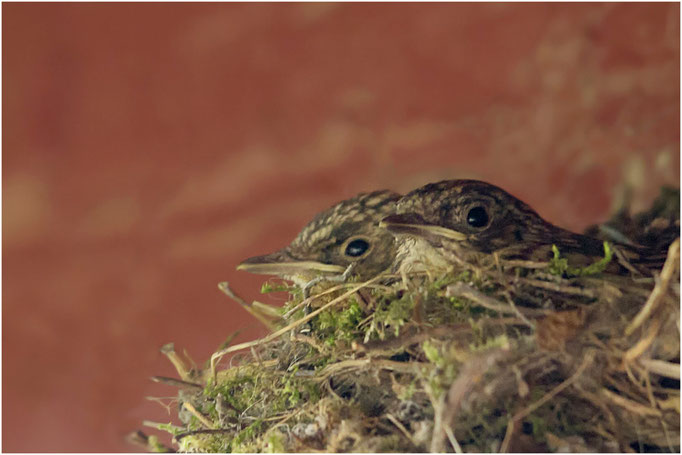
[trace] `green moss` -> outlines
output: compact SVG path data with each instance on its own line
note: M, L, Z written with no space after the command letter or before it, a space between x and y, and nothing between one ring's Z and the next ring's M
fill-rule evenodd
M246 452L249 445L248 442L255 439L257 435L261 430L263 425L263 419L257 419L252 423L237 434L232 440L230 444L230 452Z
M439 346L434 342L426 341L422 343L422 349L426 357L436 368L424 372L426 375L425 379L429 385L432 394L437 398L448 389L450 385L455 379L459 363L454 357L451 344L443 344Z
M266 294L276 292L289 292L289 293L297 291L298 289L297 287L289 285L283 282L277 282L275 283L268 281L262 284L260 291L261 294Z
M318 384L311 382L309 378L300 376L298 372L298 367L295 367L292 372L284 376L274 384L272 384L272 390L274 393L272 400L272 413L282 412L296 407L305 402L316 403L320 397L320 392Z
M251 399L261 388L258 383L258 376L253 372L246 371L234 377L226 379L207 393L211 398L215 398L218 393L228 402L230 406L238 411L242 411L248 407L251 403Z
M426 315L426 319L429 324L435 326L445 324L452 324L465 322L468 318L486 314L486 310L482 307L476 305L472 305L468 299L457 296L446 296L448 286L455 283L462 282L469 283L485 293L485 283L480 279L475 278L469 270L465 270L458 273L446 275L439 277L427 286L426 300L424 306Z
M352 299L346 307L340 309L332 307L318 315L312 323L317 336L323 339L326 344L331 347L335 345L337 340L341 340L350 341L359 337L360 333L358 327L359 324L365 316L360 306L356 300Z
M372 333L377 335L379 339L386 339L386 331L391 330L392 335L396 337L399 335L401 327L408 321L412 319L415 303L413 293L403 293L399 299L392 300L388 299L382 300L372 315L371 333L366 334L365 339L371 338Z
M560 255L560 251L556 245L552 245L553 258L550 261L549 272L555 275L571 277L594 275L603 272L611 261L613 256L613 251L609 243L605 241L603 243L604 253L604 257L601 259L585 267L574 267L569 264L567 258L562 258Z
M547 431L547 427L548 423L545 417L535 414L531 414L530 416L526 417L525 421L530 423L531 427L531 433L536 440L541 439Z
M422 349L427 359L432 363L437 366L442 366L445 361L438 348L433 343L429 341L422 342Z
M469 345L471 352L479 352L488 350L494 348L498 348L500 347L505 348L509 347L509 340L506 334L501 335L496 337L488 338L484 338L482 337L476 342Z
M338 331L342 339L351 340L355 337L358 325L364 317L363 312L356 300L352 300L348 308L340 313L338 323Z
M158 437L157 437L153 435L149 435L147 441L148 447L152 452L161 453L165 453L169 452L169 449L160 442Z
M455 274L450 273L440 276L430 283L429 288L429 292L437 291L441 290L445 288L449 285L458 282L469 282L472 278L472 272L468 270L464 270Z
M158 429L159 430L169 433L174 436L182 433L186 431L185 428L176 426L171 423L166 424L158 423L147 422L147 425Z
M285 452L285 447L283 437L283 435L279 433L273 431L268 434L266 451L269 453L281 453Z
M414 377L407 386L403 390L399 395L400 400L411 400L414 395L417 389L417 377Z

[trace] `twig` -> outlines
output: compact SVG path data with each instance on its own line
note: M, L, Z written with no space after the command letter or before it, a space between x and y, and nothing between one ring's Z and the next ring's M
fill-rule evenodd
M158 376L152 376L150 379L154 382L185 389L198 389L200 390L204 388L199 384L168 377Z
M589 401L594 405L600 408L610 427L612 432L617 432L621 429L617 425L616 419L612 411L604 401L602 397L597 394L590 391L585 390L580 384L576 384L575 387L582 396Z
M183 427L167 424L169 423L161 423L148 420L143 420L142 425L160 430L167 431L171 430L172 431L179 431L183 429Z
M535 279L523 278L518 278L519 282L540 288L572 295L576 295L595 299L596 295L592 290L580 288L579 287L564 285Z
M637 343L625 352L623 360L625 362L630 362L636 359L644 353L651 345L655 340L662 323L660 319L654 319L648 329L647 334L640 339Z
M516 306L513 301L510 294L509 290L504 290L503 294L507 302L512 309L521 320L529 327L534 328L535 324L528 319L526 317Z
M653 388L651 382L651 378L649 372L649 371L644 370L642 374L643 378L644 378L647 395L649 399L650 406L655 407L657 407L657 401L654 395Z
M173 438L178 442L185 437L199 434L215 434L228 433L234 431L230 429L201 429L199 430L195 430L182 433L178 434Z
M528 316L539 316L546 315L548 311L529 308L514 308L484 294L472 287L462 282L458 282L447 286L445 297L452 297L458 296L467 298L471 300L475 303L485 308L504 314L512 314L516 315L520 312Z
M619 248L612 246L612 249L620 265L632 273L636 275L638 274L642 274L642 272L632 265L628 260L623 252Z
M649 316L659 304L663 298L675 271L679 263L680 243L679 237L671 245L668 250L668 255L660 275L659 279L644 306L628 326L625 331L626 336L632 334Z
M633 413L645 416L649 416L662 417L662 414L660 410L642 405L619 395L605 388L604 388L599 392L615 404Z
M435 410L434 428L430 448L430 452L443 452L445 448L444 440L444 436L448 437L446 429L450 427L458 414L463 402L470 395L473 388L478 384L480 384L483 377L489 369L505 355L509 353L509 349L499 348L489 350L486 354L473 357L464 364L460 371L457 378L450 387L447 394L447 401L444 395L439 401L439 404ZM450 442L454 439L454 435Z
M434 368L431 363L411 361L413 362L401 362L384 359L362 358L364 359L354 359L342 361L329 365L321 370L315 379L321 381L326 379L333 374L348 369L359 369L371 366L372 368L392 371L396 371L404 373L412 373L416 371L420 368Z
M209 429L215 429L214 425L202 414L189 402L183 402L183 407L198 419L203 425Z
M499 262L500 265L506 267L519 267L527 269L541 269L549 267L550 263L548 262L544 262L525 260L510 260L500 259Z
M463 451L457 440L450 426L449 425L447 426L443 426L443 430L446 434L456 454L457 453L463 453Z
M588 366L592 364L594 357L594 352L590 351L586 355L584 360L573 375L546 394L544 396L513 416L511 420L509 421L504 439L500 448L500 452L508 452L510 441L514 428L515 424L548 402L553 398L578 380Z
M153 436L148 436L143 432L138 430L126 436L126 441L132 444L140 447L146 450L152 452L173 453L177 452L173 449L159 442L157 437Z
M680 364L676 363L673 363L661 360L651 359L640 359L639 362L642 366L649 370L649 371L662 376L679 380L680 378Z
M411 443L417 449L417 445L412 436L402 423L396 418L391 414L385 414L385 417L395 425Z
M239 296L229 287L229 283L225 281L218 284L218 288L226 295L239 304L244 309L271 331L276 327L274 323L275 318L268 319L263 313L262 311L257 310L254 306L247 303L244 299Z
M174 343L169 343L161 347L160 352L165 355L169 359L176 369L178 373L183 381L188 381L191 377L189 369L183 359L181 359L174 349Z
M354 286L354 283L343 283L332 287L312 296L306 298L282 315L282 319L288 319L294 313L302 307L309 304L314 300L320 297L334 292L338 290L348 288ZM369 284L369 281L366 287L371 289L375 289L390 290L391 288L387 286L374 284L375 283ZM392 275L382 275L383 278L388 278L392 277Z
M296 334L291 336L291 340L294 341L303 343L307 344L311 346L319 352L322 353L329 353L330 350L328 346L316 339L315 338L300 334Z
M251 347L260 345L266 343L299 326L310 320L333 305L337 304L368 284L376 282L384 276L379 275L374 278L366 282L357 285L347 292L329 302L313 312L277 331L272 333L265 337L260 339L225 348L213 354L210 360L210 368L214 381L217 379L216 366L218 360L228 353Z
M352 349L360 353L375 354L386 353L410 346L432 338L438 338L457 339L458 337L472 334L474 330L471 323L464 324L444 325L433 327L418 328L413 326L406 330L402 329L399 337L385 340L373 340L365 343L355 342L352 343ZM523 325L526 323L521 318L507 318L483 319L476 321L479 327L518 325Z
M170 416L171 412L171 404L176 402L178 401L178 397L161 397L145 396L145 400L151 401L158 404L164 408L168 413ZM167 405L164 401L164 400L168 400L169 402Z
M497 267L497 271L499 275L497 279L503 282L505 289L503 293L505 299L510 306L515 312L519 318L523 320L528 327L534 328L535 325L528 320L516 307L511 296L511 285L509 280L504 279L504 273L500 264L500 259L498 254L494 253L494 257L495 263ZM531 261L518 261L521 262L533 262ZM544 264L548 265L547 263Z
M345 288L347 286L344 284L340 284L332 287L312 296L306 298L282 315L283 319L288 319L292 315L298 310L303 307L311 303L315 299L320 297L334 292L341 289Z

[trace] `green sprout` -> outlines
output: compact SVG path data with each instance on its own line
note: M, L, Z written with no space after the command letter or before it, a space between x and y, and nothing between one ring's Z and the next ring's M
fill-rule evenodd
M605 241L603 243L604 253L604 257L593 263L585 267L574 267L569 264L567 258L560 257L560 251L556 245L552 245L553 258L550 261L549 272L555 275L565 275L569 277L573 277L595 275L603 272L611 261L613 256L613 251L611 245Z

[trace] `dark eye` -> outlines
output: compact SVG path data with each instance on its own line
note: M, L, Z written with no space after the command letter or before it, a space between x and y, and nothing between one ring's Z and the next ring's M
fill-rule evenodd
M468 212L467 217L467 222L470 226L478 228L484 227L488 224L489 218L485 208L478 206L473 208Z
M363 255L369 248L369 244L366 240L362 239L355 239L348 243L345 250L345 255L352 257L358 257Z

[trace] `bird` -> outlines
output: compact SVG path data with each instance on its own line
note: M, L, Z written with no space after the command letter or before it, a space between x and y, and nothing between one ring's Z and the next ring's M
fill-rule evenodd
M445 180L420 187L403 196L397 203L396 212L383 219L380 225L405 242L412 242L406 247L398 246L397 263L412 261L419 262L426 258L433 262L452 263L453 258L469 258L476 255L496 253L502 258L535 261L546 261L555 256L555 247L573 266L586 266L605 256L605 246L603 241L586 235L578 234L554 225L544 219L529 205L497 186L478 180ZM644 274L661 267L665 259L665 251L634 245L615 244L627 264L609 264L609 270L620 273L626 269Z
M248 258L237 265L237 270L260 274L274 275L293 282L305 289L322 279L329 279L333 281L346 281L353 277L361 279L370 279L389 268L395 259L396 243L394 236L386 230L378 226L382 219L395 211L395 206L401 195L389 190L381 190L368 193L361 193L349 199L340 202L316 215L300 232L290 244L272 253Z

